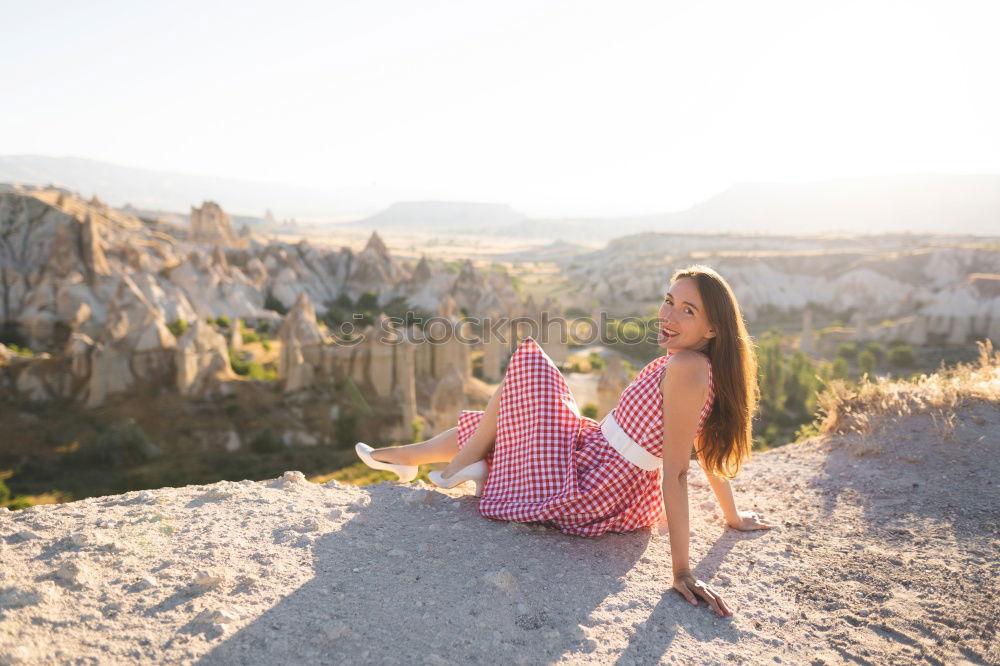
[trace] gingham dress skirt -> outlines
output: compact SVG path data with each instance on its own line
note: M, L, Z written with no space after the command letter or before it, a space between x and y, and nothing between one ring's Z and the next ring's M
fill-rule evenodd
M495 447L486 459L490 469L478 507L482 516L505 521L546 523L567 534L595 537L608 532L626 532L657 523L664 516L660 482L662 471L645 471L625 459L609 445L595 420L582 416L560 371L532 338L526 338L511 357L501 391ZM467 410L461 413L458 424L458 444L462 448L475 431L484 412ZM662 429L662 400L658 389L647 399ZM646 368L663 361L662 357Z

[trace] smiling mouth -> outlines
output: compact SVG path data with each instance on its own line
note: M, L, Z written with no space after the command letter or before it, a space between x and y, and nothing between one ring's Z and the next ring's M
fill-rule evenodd
M678 335L678 333L674 332L664 326L661 330L663 337L669 339Z

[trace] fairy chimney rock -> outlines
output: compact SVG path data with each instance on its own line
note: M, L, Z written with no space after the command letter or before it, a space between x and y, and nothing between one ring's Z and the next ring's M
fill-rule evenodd
M184 395L196 395L210 392L225 380L233 379L235 376L230 366L225 337L200 318L196 318L192 324L178 340L175 356L176 375L175 384L178 391Z
M278 332L278 336L281 346L278 362L278 379L283 382L286 391L295 391L306 388L312 384L315 368L321 364L321 348L323 341L323 335L316 321L315 311L308 296L304 292L299 295L292 308L287 314Z
M191 221L191 240L195 242L215 244L227 247L239 246L239 240L232 228L231 219L216 202L206 200L200 208L192 206L190 215Z

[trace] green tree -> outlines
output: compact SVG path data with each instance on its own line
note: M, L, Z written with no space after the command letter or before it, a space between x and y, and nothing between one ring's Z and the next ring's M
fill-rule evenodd
M280 300L275 297L271 291L268 291L265 297L264 307L265 309L274 311L281 315L287 314L287 309Z
M781 345L780 333L768 332L762 338L757 350L758 358L758 379L760 390L760 406L763 417L768 421L773 420L783 409L786 401L784 360Z
M586 403L581 410L581 415L592 419L597 420L598 416L598 406L592 403Z
M852 342L847 342L840 344L835 355L846 360L849 362L856 359L858 352L856 343Z
M846 359L840 357L834 361L831 367L831 379L847 380L849 377L849 365Z
M912 347L906 344L900 344L890 348L888 354L888 363L893 366L899 368L912 367L915 362L915 356Z
M868 349L865 349L858 354L857 362L858 362L859 371L862 375L866 375L870 378L873 377L877 361L874 353Z
M800 351L795 351L789 360L785 379L784 390L786 398L785 408L799 418L810 417L815 410L818 381L816 376L817 371L809 356Z
M168 328L175 337L180 337L188 328L188 324L184 318L180 318L168 324Z
M876 367L885 357L885 351L880 342L870 341L864 347L864 351L869 351L875 357L876 363Z

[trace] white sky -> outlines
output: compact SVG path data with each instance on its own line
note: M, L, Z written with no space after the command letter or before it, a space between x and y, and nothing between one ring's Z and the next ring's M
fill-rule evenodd
M99 2L0 2L0 7L0 154L75 155L127 165L191 173L336 187L378 185L416 198L504 202L533 215L655 212L684 208L738 181L789 181L913 172L1000 173L999 2L989 1L748 1L512 0L437 2L398 0Z

